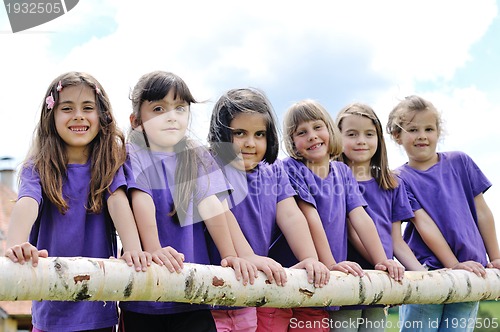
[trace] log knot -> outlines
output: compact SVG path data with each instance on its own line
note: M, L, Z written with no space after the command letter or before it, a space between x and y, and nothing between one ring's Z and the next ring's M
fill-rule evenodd
M73 278L74 279L74 283L77 284L78 282L89 281L90 279L90 275L86 274L87 275L78 275Z
M212 280L212 285L216 287L221 287L225 285L225 281L223 279L219 278L216 276L214 276Z
M310 290L303 288L299 288L299 292L302 294L306 295L308 297L312 297L314 294L314 292Z

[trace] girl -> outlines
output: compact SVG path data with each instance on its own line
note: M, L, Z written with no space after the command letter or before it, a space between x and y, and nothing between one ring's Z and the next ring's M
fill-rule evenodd
M300 263L294 268L306 268L309 281L319 288L328 282L329 270L318 261L316 252L304 217L298 208L293 197L295 193L280 163L276 162L279 148L279 142L274 111L266 96L259 90L249 88L230 90L220 97L213 109L208 140L216 156L224 165L231 164L235 160L241 159L241 167L246 180L243 185L238 185L238 178L225 170L231 184L239 188L246 187L247 194L230 207L247 241L257 255L266 256L278 227L282 232ZM257 331L287 331L291 315L287 315L288 310L258 307L257 311L258 321ZM255 308L247 308L236 311L216 310L212 311L219 329L224 331L237 329L235 327L227 328L233 318L242 323L247 319L255 323ZM254 331L255 327L247 323L245 331ZM237 172L237 166L231 170L233 174ZM242 193L236 190L234 196Z
M430 270L445 268L465 269L483 277L486 272L484 267L500 268L500 252L497 240L493 216L482 194L492 185L470 157L462 152L436 152L437 143L442 133L442 123L440 115L432 103L418 96L409 96L394 107L389 116L387 131L398 144L402 145L408 157L408 162L398 168L399 176L403 181L408 192L415 215L413 222L409 224L404 233L404 238L420 262ZM401 326L416 326L408 322L420 322L425 324L430 321L440 323L439 330L449 329L449 321L474 321L478 308L478 302L465 302L463 303L423 305L405 305L400 308L400 319L409 323ZM466 329L470 324L461 331L472 331L473 327ZM436 225L440 232L435 232Z
M186 84L180 77L168 72L157 71L142 75L131 94L133 112L130 117L132 128L125 171L128 183L132 207L137 223L144 249L150 252L172 271L182 269L184 259L191 263L210 264L204 232L205 225L215 242L222 259L221 265L234 267L238 280L242 275L245 284L251 274L254 278L257 272L254 265L238 258L230 236L221 201L225 198L230 187L225 184L222 173L207 150L186 136L190 115L190 104L196 102ZM122 311L120 329L127 332L148 330L197 331L215 331L215 324L208 306L166 302L120 302ZM181 250L181 254L171 247Z
M107 94L95 78L85 73L69 72L56 78L50 85L44 97L40 120L36 128L33 146L23 166L20 177L19 198L14 207L9 228L6 256L21 264L30 259L35 267L39 257L56 256L68 257L77 256L104 258L117 255L116 227L125 251L121 258L138 270L144 269L151 263L151 255L142 252L136 226L123 188L126 184L121 167L125 159L124 137L117 127ZM86 301L78 302L44 301L33 301L32 309L33 331L72 331L83 330L112 331L117 322L117 309L115 303Z
M284 115L285 147L290 156L284 160L285 168L298 195L298 203L308 222L320 260L332 270L337 270L363 277L363 272L357 263L345 262L347 253L347 221L349 220L367 251L371 262L379 270L387 270L390 276L396 280L402 280L404 268L386 255L378 236L373 236L376 232L375 224L365 210L366 203L359 191L358 185L349 168L345 164L331 160L343 152L339 133L327 111L315 100L303 100L292 105ZM278 262L287 265L294 264L290 261L286 262L287 250L283 243L277 242L273 249L273 257L279 257ZM331 321L337 321L338 307L332 307L327 310ZM301 319L306 319L310 314L304 308L296 310Z
M339 159L350 167L359 185L364 198L368 204L366 211L374 222L385 251L387 257L396 256L406 269L413 270L425 270L415 257L401 235L401 220L411 219L413 215L404 186L400 186L396 178L389 169L385 142L381 123L371 107L360 103L354 103L343 108L337 115L336 124L341 133L343 146L343 152ZM384 330L385 324L379 324L386 321L383 306L352 306L342 307L339 316L343 315L343 320L356 322L357 328L352 330L365 330L369 327L374 331L373 326L380 326L380 331ZM370 258L357 235L350 226L349 233L349 240L354 245L348 245L348 259L357 262L365 269L373 269L373 265L369 262Z

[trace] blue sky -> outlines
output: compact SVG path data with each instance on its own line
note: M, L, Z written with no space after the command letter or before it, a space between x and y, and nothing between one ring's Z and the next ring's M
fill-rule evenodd
M161 1L81 0L73 10L50 22L20 33L12 34L4 8L0 8L0 96L4 121L0 122L0 156L13 156L18 164L25 157L47 85L60 73L71 70L87 71L96 77L104 86L111 98L115 113L122 128L127 131L130 111L128 93L141 74L158 69L171 71L183 77L197 99L209 101L194 108L192 129L201 140L206 136L211 107L220 94L230 88L251 86L263 89L269 96L279 117L292 102L307 98L318 99L334 117L339 109L350 102L358 101L371 104L384 123L391 108L405 95L418 94L430 99L443 113L446 133L438 150L461 150L471 155L494 185L484 196L497 217L500 212L500 177L497 171L500 160L500 142L495 121L500 107L500 44L497 40L500 33L499 2L492 0L477 1L381 0L328 1L324 0L278 2L258 0L247 2L230 0L210 1L197 0ZM394 168L406 161L404 152L388 139L390 163Z

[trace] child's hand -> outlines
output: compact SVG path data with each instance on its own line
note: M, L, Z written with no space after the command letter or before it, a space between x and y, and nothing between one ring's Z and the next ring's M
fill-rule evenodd
M397 281L401 281L403 279L404 275L405 268L399 263L391 259L386 260L376 264L375 266L375 270L379 270L386 271L389 273L390 277Z
M242 281L243 285L247 285L250 280L250 284L253 284L255 279L257 276L257 268L254 264L249 261L245 259L233 256L228 256L221 260L221 267L232 267L235 272L236 278L238 281Z
M464 261L466 262L461 262L452 267L452 269L460 269L475 273L476 275L480 277L484 277L486 275L486 271L485 267L481 264L477 262L473 261Z
M43 250L39 250L29 242L24 242L24 243L17 245L12 246L5 251L5 256L12 260L13 262L23 264L28 260L32 259L32 266L34 267L38 265L38 258L41 257L48 258L48 251L44 249Z
M169 246L157 250L152 253L152 260L156 263L161 266L165 266L171 273L175 272L179 273L183 267L183 263L185 258L184 254L180 253L175 249Z
M330 276L330 271L324 264L313 258L306 258L290 268L301 269L306 269L309 283L314 283L315 287L322 287L328 283Z
M489 268L495 268L500 269L500 257L499 259L495 259L488 263L487 266Z
M243 257L255 265L259 271L261 271L266 274L267 279L271 282L275 281L278 286L284 286L287 280L287 276L285 271L281 264L272 259L268 257L256 255L255 254L251 256Z
M151 266L152 256L150 253L143 251L138 251L135 250L131 251L126 251L121 255L120 259L124 260L127 264L129 266L135 266L135 270L139 272L140 271L142 270L143 272L147 271L147 267Z
M364 272L363 270L358 263L349 261L344 261L332 265L330 268L331 271L335 271L333 270L339 271L356 276L364 277Z

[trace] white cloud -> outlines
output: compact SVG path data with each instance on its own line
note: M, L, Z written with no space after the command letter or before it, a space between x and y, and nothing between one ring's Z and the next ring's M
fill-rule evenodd
M210 107L224 89L249 85L265 88L279 111L301 97L317 97L330 108L331 113L354 99L371 103L384 123L390 109L404 96L416 93L427 97L443 111L448 133L440 149L461 149L472 155L495 185L484 197L493 202L500 199L496 186L500 186L500 178L492 168L498 164L499 154L494 150L500 145L495 133L493 114L499 108L482 92L473 87L454 87L453 75L471 61L470 48L478 44L498 13L496 1L402 1L392 0L370 1L258 1L244 2L227 0L215 1L110 1L84 0L66 15L26 33L0 34L2 49L0 68L0 97L2 101L2 114L8 114L8 120L0 122L1 155L13 155L20 161L26 154L40 104L47 86L54 77L65 71L74 70L88 71L98 79L109 93L120 126L127 129L130 110L128 93L141 74L158 69L172 71L185 79L197 99L212 101L196 107L199 112L193 124L197 136L204 140L207 132ZM87 31L87 39L72 49L60 48L58 37L63 32ZM102 36L91 34L96 17L117 27L112 33ZM396 166L405 161L404 153L388 140L392 165ZM432 90L415 91L427 81L434 83ZM500 211L492 203L496 216Z

